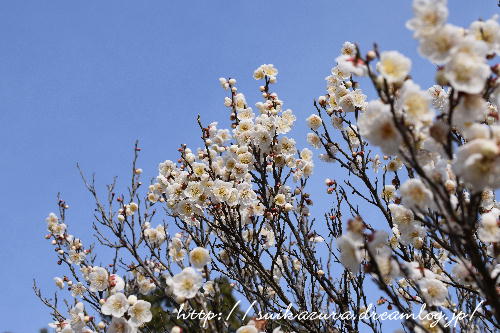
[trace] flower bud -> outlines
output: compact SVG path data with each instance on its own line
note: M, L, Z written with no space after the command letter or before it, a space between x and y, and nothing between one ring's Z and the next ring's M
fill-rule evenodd
M376 52L372 50L368 51L368 52L366 56L367 60L370 61L374 60L376 57Z

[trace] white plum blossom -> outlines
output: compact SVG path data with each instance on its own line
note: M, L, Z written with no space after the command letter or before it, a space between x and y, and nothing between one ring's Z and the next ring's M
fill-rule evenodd
M103 291L107 289L109 285L109 275L107 270L103 268L95 265L89 275L90 286L89 290L93 292L98 291Z
M200 274L196 272L196 270L190 267L187 267L181 272L168 279L167 283L171 288L174 294L178 297L182 297L188 299L195 297L202 285L202 279Z
M430 107L430 97L426 91L422 91L419 86L410 80L406 80L401 89L400 94L396 102L396 107L403 112L406 120L413 124L419 124L421 123L429 125L432 121L433 113Z
M340 260L343 265L354 273L356 273L359 271L362 258L361 250L360 249L363 245L360 239L356 236L351 233L347 233L349 234L344 234L338 238L336 242L341 254Z
M454 125L462 129L468 128L478 121L483 121L487 118L488 108L486 101L480 95L464 94L464 96L460 99L459 104L455 107L452 120Z
M151 293L152 291L156 289L156 286L154 282L150 279L141 274L137 274L137 280L136 278L139 288L139 293L143 295L147 295Z
M189 256L190 261L192 265L196 268L201 269L210 262L211 259L208 250L202 247L197 247L190 251Z
M403 55L397 51L385 51L380 55L380 60L377 64L377 69L380 73L387 81L389 83L399 82L404 80L409 73L411 69L411 60Z
M78 302L70 311L70 323L71 329L77 332L82 331L86 324L85 319L84 305L82 302Z
M491 18L485 21L475 21L470 25L469 29L472 35L478 40L482 41L486 43L488 47L488 51L487 52L491 54L500 52L500 26L498 22L498 15L496 15Z
M87 289L81 282L79 282L77 283L72 285L71 288L71 295L74 297L81 297Z
M128 312L130 316L130 323L136 326L140 326L152 320L152 314L150 310L151 306L149 302L142 300L137 300L133 305L129 307Z
M69 254L68 255L68 262L73 264L78 265L82 263L85 260L86 256L85 252L81 251L70 250Z
M264 64L266 65L262 65L257 69L255 70L254 74L254 78L257 80L264 79L265 76L269 77L269 78L275 82L278 71L272 64Z
M471 185L474 189L481 190L487 187L495 189L500 186L500 149L498 145L494 140L488 139L483 139L479 138L468 142L458 148L457 155L453 163L453 170L458 175L466 182Z
M137 332L137 328L133 327L125 318L119 317L113 317L111 322L108 327L106 333L135 333Z
M418 283L418 285L422 291L424 295L425 299L429 305L434 306L439 306L444 304L448 295L448 291L445 284L437 279L431 278L422 278Z
M446 65L444 71L444 75L453 87L460 91L471 94L478 94L483 90L486 80L490 74L491 70L486 61L485 57L487 48L484 42L475 40L470 38L465 38L462 42L453 49L453 53L451 59Z
M127 297L122 293L117 293L112 295L106 299L105 303L101 306L101 312L106 315L111 315L115 317L121 317L128 311L129 305Z
M56 285L59 289L63 289L65 285L64 282L64 280L59 277L54 277L54 281Z
M63 236L65 232L67 227L65 223L60 223L59 219L54 213L50 213L46 219L48 232L49 231L56 236Z
M417 208L425 210L433 205L433 194L424 184L420 179L412 178L414 179L409 179L401 186L400 191L402 198L403 205L404 205L410 208Z
M134 165L129 195L114 194L114 186L108 187L109 206L98 201L92 225L101 244L117 252L99 266L93 246L86 246L66 227L68 205L62 200L58 201L59 217L51 212L46 219L49 239L59 263L67 265L72 273L53 278L57 288L72 297L67 318L53 307L56 322L50 324L57 332L74 333L110 332L135 333L146 329L160 308L142 299L162 295L170 309L174 302L188 310L211 310L232 291L263 303L272 311L285 307L283 295L295 300L313 291L303 310L326 308L331 303L336 309L344 300L329 296L351 293L346 310L366 311L358 306L378 298L378 305L404 304L409 309L423 304L455 313L468 308L467 297L488 301L488 308L497 307L494 283L482 283L488 275L495 280L500 272L500 204L495 197L500 186L500 67L494 57L500 52L500 27L496 18L475 21L466 29L447 23L446 0L413 0L414 17L407 22L417 41L419 53L436 66L433 87L423 90L410 76L413 61L397 51L367 50L345 41L326 80L326 89L313 104L315 113L307 117L307 143L318 150L320 162L337 162L327 172L323 190L334 203L318 224L314 203L321 202L310 191L315 158L312 151L290 135L297 117L271 89L279 71L271 64L260 65L253 73L262 99L253 105L239 90L233 77L218 79L227 96L223 102L230 124L226 129L198 117L202 143L195 150L182 143L177 159L160 162L156 179L147 187L140 181L142 170ZM290 333L302 324L267 321L240 318L237 333ZM387 295L388 299L362 289L370 275ZM184 329L170 322L162 329L177 333L202 323L192 317ZM485 311L469 326L492 322ZM432 332L442 332L425 319L418 322ZM373 84L370 101L361 86L367 82ZM333 240L338 250L327 259L320 256L331 250ZM86 311L82 302L91 303L94 314ZM322 322L328 332L336 323ZM166 219L152 223L162 211ZM299 329L315 331L314 324ZM173 228L174 237L169 237L166 228ZM480 254L472 257L468 245ZM366 205L376 207L377 216ZM424 329L408 326L418 332Z
M309 128L316 130L320 127L322 123L322 119L317 115L315 114L311 114L306 120Z
M367 73L367 67L361 58L356 58L355 49L353 54L344 54L336 58L337 65L340 71L346 73L352 74L356 76L365 76Z
M450 24L444 26L437 29L431 34L421 36L419 48L419 53L437 65L444 65L451 59L451 52L460 41L464 34L463 29Z
M152 228L148 226L144 231L144 235L145 235L147 241L154 247L159 247L164 242L166 238L166 234L164 226L160 224L156 228Z
M370 101L365 112L360 114L358 121L359 134L366 139L372 144L381 148L384 153L389 154L396 154L402 142L401 136L394 122L393 116L389 110L389 106L379 101Z
M496 243L500 242L500 227L499 222L500 210L495 208L490 212L486 213L482 215L480 219L481 223L481 226L478 230L478 236L480 240L487 243L491 242Z
M418 37L422 35L428 35L433 33L446 22L448 15L447 0L413 0L413 9L415 17L411 19L407 22L407 27L415 32L415 36Z
M110 276L109 274L109 284L111 293L115 293L119 291L123 291L125 287L125 283L123 279L119 275L115 274L111 274Z

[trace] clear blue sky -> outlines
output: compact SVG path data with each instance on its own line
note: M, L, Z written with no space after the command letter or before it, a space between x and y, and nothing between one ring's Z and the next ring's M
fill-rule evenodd
M416 59L416 44L403 24L411 15L411 1L391 0L367 1L303 0L289 1L159 1L120 1L5 0L0 3L0 170L2 177L0 200L2 229L0 251L0 331L33 332L46 325L50 317L31 291L32 280L35 276L45 292L54 292L52 277L64 273L56 264L50 245L43 238L47 213L56 209L56 193L61 190L70 207L69 224L72 231L89 243L92 203L82 185L75 166L78 161L87 172L96 171L101 187L115 175L123 177L129 172L132 143L139 138L143 149L140 165L148 178L155 176L158 162L175 158L178 144L187 143L195 148L199 142L195 118L199 112L205 122L216 120L227 121L227 112L222 103L225 94L216 80L221 76L237 77L241 90L252 104L258 101L257 84L251 77L253 70L262 63L273 63L280 71L276 90L285 103L296 112L300 122L293 132L303 138L306 132L303 119L310 113L312 100L325 91L325 78L344 40L357 41L366 51L375 40L384 49L396 49ZM464 25L479 17L488 18L498 11L495 0L450 0L450 22ZM434 67L422 60L414 61L413 76L422 85L430 84L429 75ZM319 182L326 176L334 177L334 170L318 164L315 180Z

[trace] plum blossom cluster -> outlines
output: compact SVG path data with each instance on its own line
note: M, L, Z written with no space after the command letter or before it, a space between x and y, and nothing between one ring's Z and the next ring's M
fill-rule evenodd
M323 161L337 162L365 185L365 192L348 180L344 183L358 197L377 208L392 231L390 235L375 229L351 203L348 207L355 216L348 224L347 231L336 239L342 264L354 274L364 270L371 273L390 297L389 302L404 310L400 300L405 299L407 310L414 303L437 307L456 313L467 297L478 298L465 308L473 308L482 297L491 305L485 312L485 317L494 318L486 327L497 327L500 316L498 309L500 253L498 246L499 218L499 205L495 200L495 192L500 186L500 134L498 93L500 89L498 64L492 63L499 49L500 29L496 16L485 21L475 21L467 29L447 23L446 1L415 0L413 6L415 16L406 23L419 43L419 54L438 66L435 85L425 90L411 79L411 60L397 51L380 51L377 45L364 56L357 45L346 41L327 81L327 94L318 98L316 106L317 112L306 119L313 132L306 137L313 148L324 148ZM367 102L358 87L357 77L367 77L373 84L379 98ZM340 131L341 139L337 140L327 127L328 123ZM327 193L345 193L342 187L335 185ZM411 323L415 329L422 330L425 323ZM458 296L452 296L451 291L461 290ZM381 177L377 175L381 165L384 169ZM357 103L345 103L346 95L349 100Z
M326 93L314 102L314 113L305 119L309 130L305 141L319 152L319 162L330 175L325 181L330 207L318 216L308 189L315 165L312 150L300 146L290 134L297 117L271 89L277 82L278 69L271 64L260 65L253 73L263 99L251 106L233 78L219 78L220 85L228 95L223 102L230 120L227 126L214 122L204 125L198 116L202 147L193 149L182 143L178 159L160 162L156 178L145 187L141 180L142 170L136 166L140 146L135 145L130 188L122 195L115 182L109 185L104 199L82 172L83 182L95 200L93 232L100 248L109 250L110 255L97 261L96 250L68 232L68 205L59 199L59 214L50 213L45 222L59 265L65 265L69 273L53 281L67 299L65 312L56 299L44 298L35 284L35 293L51 311L56 332L194 332L279 333L385 331L380 319L355 317L330 320L261 320L241 310L235 296L251 303L256 313L336 313L364 314L376 302L375 312L396 309L407 316L424 308L431 313L475 313L472 317L456 322L462 332L496 332L500 327L500 206L494 195L500 187L500 98L499 65L494 62L500 49L500 27L496 17L475 21L466 29L447 22L448 11L445 0L413 0L414 16L407 23L419 45L419 54L436 67L434 86L423 89L412 77L412 60L397 51L382 51L377 44L365 54L356 43L345 42L327 79ZM408 318L402 324L411 332L450 332L444 322ZM361 82L369 82L372 86L361 89ZM380 289L366 293L374 283ZM371 88L376 98L367 99ZM185 316L181 313L207 314Z
M48 325L58 332L70 333L77 332L94 332L106 329L106 332L136 332L138 327L152 320L152 314L150 310L151 304L147 301L138 299L136 295L131 294L127 297L123 292L126 288L126 284L123 278L103 267L91 265L93 260L88 257L92 250L85 249L82 242L67 232L66 226L55 213L50 213L46 219L49 233L46 238L51 239L59 258L58 264L66 263L73 273L73 279L66 276L63 278L55 277L54 282L59 289L63 289L67 286L71 295L75 300L75 304L69 310L68 318L56 311L55 316L56 321ZM92 310L99 310L102 315L110 318L108 322L102 321L96 322L92 314ZM87 311L83 302L88 302L93 305L94 309ZM60 205L63 211L70 208L61 200Z
M149 186L144 200L139 199L138 193L142 171L135 165L140 148L136 145L129 199L115 193L115 184L108 186L107 209L98 195L93 182L89 182L82 173L82 177L87 188L95 198L97 215L93 227L100 245L115 250L115 258L106 266L94 264L96 257L91 255L93 248L84 249L82 243L69 234L64 222L68 205L59 204L61 219L51 213L47 219L50 238L57 251L59 264L67 265L73 277L54 278L55 285L63 290L67 284L76 304L68 309L69 317L63 315L51 300L44 298L35 285L35 291L45 304L52 308L55 321L51 326L62 332L142 332L156 331L159 320L173 332L199 329L200 322L179 322L174 314L181 309L199 309L207 311L221 305L221 281L210 276L214 273L234 278L241 277L242 293L249 293L248 270L242 270L238 264L230 276L228 270L238 256L234 247L253 246L255 253L245 254L256 258L265 251L274 257L265 278L256 273L257 290L268 299L274 298L278 291L266 282L279 283L284 265L292 263L294 272L301 270L301 261L272 250L283 243L282 231L275 226L281 214L308 214L309 197L298 188L294 190L287 182L304 185L313 170L312 152L308 149L298 150L294 139L286 136L297 119L290 109L283 109L283 102L269 90L271 84L276 82L277 69L272 65L264 65L255 71L254 77L265 82L260 88L264 101L256 103L257 114L248 106L244 95L238 92L235 79L220 79L221 86L232 94L223 103L229 110L232 130L219 129L216 122L204 127L199 120L204 146L194 151L183 144L179 150L181 156L176 162L168 160L160 164L156 182ZM263 325L250 321L231 325L238 332L265 330ZM203 329L208 332L221 332L229 329L228 324L211 321ZM156 208L166 212L175 223L153 223ZM323 237L310 236L311 243L323 242ZM164 319L153 319L155 311L164 313ZM290 332L277 325L273 332ZM265 272L261 262L255 262L260 270ZM88 311L82 306L86 302L92 307ZM177 229L170 237L167 228ZM121 276L116 272L125 268ZM166 301L168 312L162 305ZM231 288L238 288L236 284L231 284Z

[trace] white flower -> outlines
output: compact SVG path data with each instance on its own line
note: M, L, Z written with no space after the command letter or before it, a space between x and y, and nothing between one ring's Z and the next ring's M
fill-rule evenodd
M196 272L193 268L189 267L184 268L182 272L167 280L167 282L172 289L175 296L189 299L195 297L202 284L202 279L201 275Z
M500 185L500 149L494 140L488 139L475 139L459 147L457 153L453 166L454 172L475 189L481 190L487 187L494 189L498 188Z
M278 73L278 70L272 65L274 64L265 64L263 65L262 65L254 71L254 75L253 75L256 80L264 79L265 76L270 77L268 78L272 79L276 80L276 77Z
M71 250L68 255L68 262L74 264L78 265L85 260L86 255L85 254L83 251L78 252L74 250Z
M404 205L410 208L415 208L426 209L432 206L433 202L433 194L423 183L420 179L412 178L414 179L409 179L401 186L400 191L402 197L402 201Z
M185 193L186 197L194 199L198 199L204 192L204 190L202 186L199 182L190 182L187 187L185 191Z
M336 58L337 65L339 70L344 73L348 73L357 76L365 76L367 73L367 67L365 63L360 59L356 59L355 49L354 54L350 55L342 55Z
M486 53L486 44L483 42L474 40L466 37L463 42L458 45L453 52L452 58L446 65L444 71L444 75L451 85L456 89L463 92L471 94L478 94L483 90L486 80L490 74L491 70L486 62L484 57Z
M394 199L396 191L396 187L393 185L385 185L382 192L382 196L386 201L390 201Z
M65 284L64 285L64 280L58 277L54 277L54 281L56 285L59 289L63 289Z
M399 264L392 258L390 250L386 249L385 251L381 251L380 253L375 255L375 260L377 264L380 274L384 282L388 284L395 278L400 274Z
M94 292L99 291L103 291L108 288L109 283L108 280L108 274L107 270L103 268L98 266L94 266L91 273L89 275L90 287L90 291Z
M259 333L258 329L253 325L247 325L243 326L238 329L237 329L236 333Z
M344 55L351 56L355 56L357 51L356 50L356 45L351 42L347 41L343 44L341 51L341 54Z
M204 295L209 296L207 295L214 296L216 291L215 290L215 285L214 281L208 281L203 284Z
M488 47L488 53L500 53L500 26L497 21L497 14L494 17L488 20L484 21L476 21L472 23L469 29L475 38L486 43Z
M385 51L380 55L380 60L377 64L377 69L381 74L387 81L389 83L399 82L405 79L409 73L411 69L411 60L400 53L396 51Z
M322 119L317 115L315 114L311 114L306 120L309 128L316 130L320 127L322 123Z
M396 102L396 107L404 112L406 119L412 123L420 122L424 124L429 124L432 122L433 114L430 107L430 97L427 91L422 91L419 86L412 81L410 79L404 83L399 96Z
M459 104L455 108L453 112L453 125L463 128L471 126L474 122L478 121L482 121L486 119L488 111L487 102L479 95L464 94L460 99Z
M66 225L63 223L55 222L57 223L49 222L48 225L48 230L53 234L57 236L63 236L66 230Z
M274 199L275 204L279 206L283 206L287 203L285 195L281 193L280 193L276 195Z
M357 110L364 110L367 104L365 101L367 96L362 93L363 90L357 89L353 91L350 91L344 95L339 99L338 103L341 108L343 112L354 112Z
M314 133L308 133L307 136L307 142L312 146L315 148L320 148L321 146L321 140L319 136L318 136Z
M312 157L313 155L311 150L307 148L303 148L300 153L301 160L302 159L308 161L312 161Z
M73 297L82 296L85 291L86 291L86 287L81 283L80 282L76 284L73 284L71 287L71 294Z
M78 332L82 330L85 326L86 323L85 320L84 304L80 302L78 302L70 311L70 321L71 329Z
M434 33L422 36L419 47L419 53L424 57L436 64L442 65L449 61L452 49L453 49L463 36L463 29L457 27L450 24L448 24L438 29Z
M232 184L228 182L224 182L224 181L217 179L214 183L212 190L215 199L220 202L223 202L228 201L231 195Z
M438 110L444 113L448 110L449 98L448 92L444 90L441 86L437 85L435 85L428 89L429 96L430 94L432 101L432 103L433 107Z
M413 0L413 9L415 17L409 20L406 25L410 30L415 30L415 36L431 34L438 28L445 23L448 15L448 10L446 6L446 0Z
M391 160L386 164L385 168L386 170L391 172L395 172L401 169L403 165L402 161L398 158L396 158Z
M500 235L499 218L500 210L494 208L491 212L481 215L481 226L478 230L478 235L480 240L484 242L500 242Z
M429 305L434 306L439 306L444 304L448 295L448 291L445 284L437 279L431 278L424 278L418 282L418 284L423 293L425 299Z
M210 257L209 251L202 247L197 247L190 251L189 256L191 264L196 268L201 269L210 262L211 258Z
M111 274L109 277L109 282L111 289L111 293L113 293L124 290L125 286L125 282L124 281L119 275L115 274Z
M337 238L336 244L340 251L341 256L340 260L343 265L354 273L356 273L359 271L360 265L362 258L360 249L363 244L360 240L350 233L347 233Z
M111 315L115 317L122 317L129 308L129 304L126 296L122 293L117 293L107 298L106 302L101 306L101 312L105 315Z
M156 285L148 278L147 278L142 275L140 275L138 279L139 291L140 294L147 295L151 293L152 291L156 289Z
M130 322L135 326L140 326L145 323L149 322L152 318L152 314L150 310L151 306L149 302L143 300L139 300L128 309L128 313L130 316Z
M46 218L45 221L46 219L47 224L51 224L58 223L59 221L59 219L55 213L51 212Z
M200 210L199 206L187 200L181 200L176 206L176 210L181 216L182 217L186 219L190 219L194 214L199 214Z
M159 247L165 241L166 237L166 233L163 225L159 224L156 228L148 228L144 230L144 234L149 244L153 247Z
M400 134L395 126L393 116L390 111L388 106L377 100L369 102L366 111L361 113L358 119L358 126L360 135L364 137L372 144L381 148L384 153L389 154L395 154L398 150L402 140Z
M123 318L113 317L111 322L106 332L107 333L133 333L137 332L137 329L129 324L128 321Z
M398 230L402 235L405 238L404 236L410 236L415 230L416 225L414 220L414 216L413 212L409 209L401 205L391 204L388 207L391 213L393 221L397 226ZM406 243L410 239L404 239L402 243Z
M238 184L236 188L238 192L239 196L240 203L245 206L249 206L254 204L255 203L257 199L257 195L253 190L251 184L245 182L245 183Z
M263 247L267 249L275 245L275 235L273 231L269 228L262 228L260 234L263 238L265 242Z

